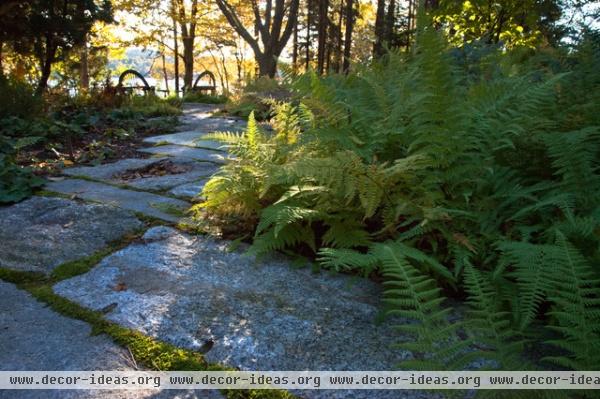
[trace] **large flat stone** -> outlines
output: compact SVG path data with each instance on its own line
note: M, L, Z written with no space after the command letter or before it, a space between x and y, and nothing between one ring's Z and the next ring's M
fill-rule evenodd
M105 205L86 204L79 202L60 198L40 197L33 197L15 205L0 208L0 266L11 269L49 273L58 265L90 255L103 248L110 242L116 240L133 231L142 227L142 223L129 211Z
M59 315L35 300L29 293L19 290L13 285L0 281L0 349L0 370L30 371L41 370L59 371L102 370L136 370L136 365L128 351L116 345L105 335L91 336L91 328L87 323ZM223 397L217 392L213 391L183 392L179 391L137 390L0 390L0 398L21 399L46 398L50 399L77 398L216 398Z
M202 139L211 131L193 130L188 130L175 133L149 137L143 140L145 143L163 144L167 143L176 145L194 147L225 151L223 144L215 141Z
M138 149L141 152L153 154L159 156L167 156L179 159L189 159L199 161L206 161L216 163L224 163L226 160L227 154L223 152L202 148L198 148L181 145L162 145L158 146Z
M106 258L89 273L58 283L54 288L57 293L92 309L100 309L112 303L119 304L107 317L120 324L183 347L198 349L213 341L212 347L205 355L208 360L247 370L392 370L407 353L390 348L399 336L389 325L379 326L374 323L379 307L380 292L377 285L366 280L325 273L314 275L310 270L293 268L284 259L256 262L239 252L228 250L229 242L185 235L167 227L157 227L149 230L144 237L145 242L132 245ZM400 392L377 392L355 391L351 394L340 396L340 392L313 391L299 395L307 397L399 398ZM128 288L120 292L111 288L117 285Z
M176 209L185 210L191 205L184 201L155 194L124 189L101 183L77 179L64 179L66 180L50 182L45 188L50 191L71 195L75 195L80 198L114 205L121 208L138 212L168 221L175 222L179 220L179 217L169 212L170 209Z
M125 171L130 170L144 168L165 158L152 158L148 159L134 158L129 159L123 159L116 162L104 164L96 166L84 166L65 168L62 173L69 176L83 176L98 180L111 180L116 175Z
M204 179L199 181L185 184L180 186L175 187L169 191L169 193L176 196L181 197L192 199L196 199L200 198L200 194L203 190L204 186L208 180Z
M196 132L201 136L205 134L220 131L241 131L245 129L246 125L246 121L233 118L218 117L204 118L184 117L179 119L182 124L178 129L181 133ZM173 144L190 145L196 145L186 140L185 142L181 141L176 142L172 141L178 138L168 137L174 135L162 135L147 138L143 141L150 142L168 142Z
M184 103L182 106L183 115L189 115L197 117L210 117L211 114L218 111L224 107L220 104L216 104L194 103Z
M139 162L135 159L126 159L113 163L90 167L86 166L70 168L64 170L64 174L76 177L81 176L92 179L105 181L114 184L124 185L144 190L153 190L157 191L164 190L212 175L218 170L218 166L213 163L203 162L197 162L189 158L179 159L172 159L162 157L158 158L138 160L143 162ZM172 165L180 172L172 173L167 170L164 175L150 175L141 173L139 178L134 177L137 171L142 171L166 163Z

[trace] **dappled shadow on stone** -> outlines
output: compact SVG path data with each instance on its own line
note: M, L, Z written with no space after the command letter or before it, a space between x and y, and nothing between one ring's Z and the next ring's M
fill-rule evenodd
M375 319L379 310L379 287L366 280L344 276L334 276L324 273L317 275L306 269L295 269L284 259L273 259L257 262L239 252L228 252L228 242L189 236L166 227L156 227L145 233L145 242L132 245L106 258L91 273L58 283L54 288L57 293L88 307L100 309L113 301L119 305L106 316L111 320L176 345L204 352L207 360L246 370L392 370L408 353L391 349L391 345L399 339L398 334L388 325L375 325ZM335 397L370 398L427 397L418 392L374 391L312 391L299 396L315 398ZM119 282L128 288L122 291L111 289Z

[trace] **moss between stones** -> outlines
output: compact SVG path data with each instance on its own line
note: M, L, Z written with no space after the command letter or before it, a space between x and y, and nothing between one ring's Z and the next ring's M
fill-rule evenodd
M105 334L111 338L114 342L128 349L137 363L150 369L165 371L225 371L234 369L207 363L201 353L181 348L154 339L134 330L126 328L105 319L101 312L91 310L58 295L53 292L52 285L58 281L87 272L104 257L130 242L135 237L111 246L88 257L77 261L65 263L56 268L49 278L42 273L17 271L0 268L0 279L15 284L20 288L26 290L37 300L46 304L54 311L64 316L81 320L90 324L94 335ZM228 399L293 399L293 395L286 391L278 390L221 390Z
M186 215L187 210L180 207L176 205L168 203L157 203L153 202L149 204L152 208L154 208L165 213L176 217L181 218L185 217Z

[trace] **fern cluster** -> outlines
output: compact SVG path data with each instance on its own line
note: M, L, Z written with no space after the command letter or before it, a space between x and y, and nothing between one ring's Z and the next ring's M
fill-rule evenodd
M486 368L512 370L527 368L559 367L580 370L597 369L600 365L600 132L597 94L600 90L600 53L597 39L590 38L577 53L568 55L560 72L538 69L522 70L507 61L510 56L494 53L485 56L477 78L463 72L436 32L422 32L415 55L389 54L384 61L343 76L318 77L310 72L298 77L293 85L297 97L293 102L274 105L273 133L261 130L250 115L248 130L242 134L221 133L210 136L226 143L236 158L205 186L205 202L196 207L198 218L203 214L251 221L254 253L260 254L275 250L290 250L313 255L324 268L384 276L386 309L390 315L406 321L397 327L409 338L399 344L415 355L404 367L432 369L464 369L479 364ZM590 84L578 99L571 91L581 70ZM460 305L457 318L447 304L446 297L466 298L467 312ZM579 107L565 107L565 102L576 97Z

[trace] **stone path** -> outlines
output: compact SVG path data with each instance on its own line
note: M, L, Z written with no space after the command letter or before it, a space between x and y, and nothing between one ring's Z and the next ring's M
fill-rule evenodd
M60 198L34 197L16 205L0 208L0 266L14 270L42 272L48 274L58 265L91 255L95 252L107 246L109 242L119 239L128 233L140 228L144 225L129 212L109 206L103 205L86 204Z
M94 310L105 309L107 319L155 338L181 347L203 351L208 361L247 370L390 370L407 354L393 350L389 347L399 338L390 326L377 326L374 322L379 310L380 287L366 280L294 268L286 258L272 258L257 262L244 254L243 248L230 252L230 242L185 234L171 227L159 226L147 230L141 239L106 257L86 273L57 283L53 288L56 294ZM139 150L161 156L147 159L130 159L95 167L78 167L65 170L66 177L47 183L46 190L66 195L70 198L35 197L13 206L0 208L0 268L49 273L60 264L87 256L143 226L136 216L141 214L175 223L220 164L227 161L227 152L216 143L202 140L203 135L217 129L234 130L243 127L238 119L210 117L216 106L185 105L179 133L148 138L147 143L160 145ZM11 284L0 282L0 369L115 369L131 367L122 350L105 337L92 337L86 324L54 313ZM68 392L61 395L53 391L47 396L34 391L22 392L12 391L7 397L219 397L217 392L146 392L128 393ZM429 398L434 396L416 391L300 391L293 393L306 398ZM148 170L161 171L156 175L149 174Z
M0 281L0 352L0 370L137 370L136 364L127 350L116 345L107 336L92 336L90 326L84 322L59 315L45 307L24 291L19 290L13 285ZM123 391L99 390L36 390L4 391L0 390L0 398L10 399L21 398L33 399L94 398L160 399L175 398L223 398L217 391L207 391L200 393L176 391L140 390Z

